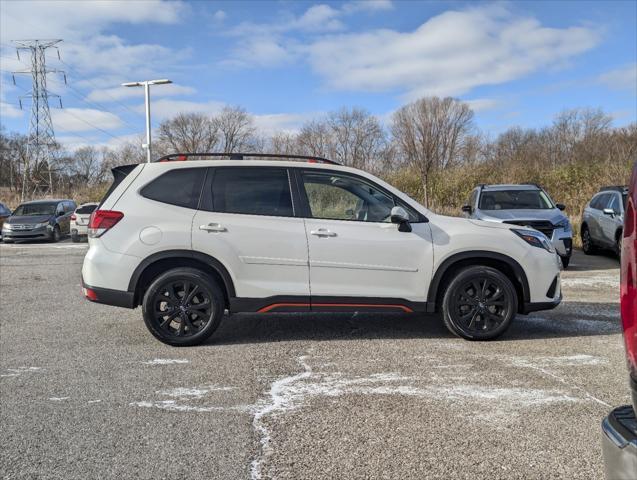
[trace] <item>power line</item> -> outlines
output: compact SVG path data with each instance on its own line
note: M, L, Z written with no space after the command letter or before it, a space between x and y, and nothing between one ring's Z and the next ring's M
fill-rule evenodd
M60 62L71 70L75 72L77 76L92 85L95 89L103 91L103 93L112 99L116 103L131 113L135 115L140 115L138 116L145 117L141 113L133 110L113 96L106 90L96 84L91 80L79 74L79 73L76 69L60 59Z

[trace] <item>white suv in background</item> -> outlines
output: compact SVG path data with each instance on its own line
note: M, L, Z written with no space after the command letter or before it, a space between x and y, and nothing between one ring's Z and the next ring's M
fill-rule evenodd
M200 344L215 331L226 309L230 312L255 312L326 311L441 312L448 330L466 339L483 340L495 338L505 331L516 314L552 308L560 303L560 262L551 243L539 231L511 225L437 215L373 175L320 158L258 154L182 154L163 157L159 162L114 168L114 182L89 224L89 249L83 262L82 281L84 294L90 301L131 308L141 305L146 326L162 342L173 345Z
M78 206L72 215L70 221L70 228L71 238L73 242L79 242L83 237L87 237L88 233L88 226L92 212L98 207L99 203L85 203Z

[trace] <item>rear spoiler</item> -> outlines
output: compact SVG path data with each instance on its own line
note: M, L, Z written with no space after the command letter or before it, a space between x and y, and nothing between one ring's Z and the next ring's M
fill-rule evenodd
M111 169L113 177L113 182L109 188L100 201L98 208L98 210L115 189L139 164L132 164L130 165L124 165L115 167Z

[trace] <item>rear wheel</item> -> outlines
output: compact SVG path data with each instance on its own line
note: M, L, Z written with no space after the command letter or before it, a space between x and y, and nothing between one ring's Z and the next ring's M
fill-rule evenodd
M472 266L458 272L448 285L443 298L442 308L443 318L446 327L454 334L469 340L488 340L498 337L508 328L517 311L517 294L511 281L501 272L493 268L484 266Z
M623 235L621 231L617 234L615 249L616 255L621 258L622 247L622 243Z
M162 342L174 346L188 346L200 344L212 335L220 323L224 310L224 298L222 290L212 278L202 271L192 268L177 268L168 271L155 279L145 293L142 306L144 322L151 333Z
M594 254L596 249L589 231L588 227L584 226L581 231L582 247L583 252L587 255L591 255Z
M72 232L71 237L72 242L76 243L80 242L80 238L77 234L73 234Z

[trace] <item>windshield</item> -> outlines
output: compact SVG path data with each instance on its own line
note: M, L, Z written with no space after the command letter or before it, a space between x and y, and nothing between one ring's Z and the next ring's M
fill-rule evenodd
M55 213L57 205L56 203L39 203L35 204L25 204L21 205L12 213L16 216L25 216L48 215L52 215Z
M500 210L523 209L550 209L554 208L553 204L546 194L540 190L504 190L500 191L483 191L480 198L479 208L483 210Z

